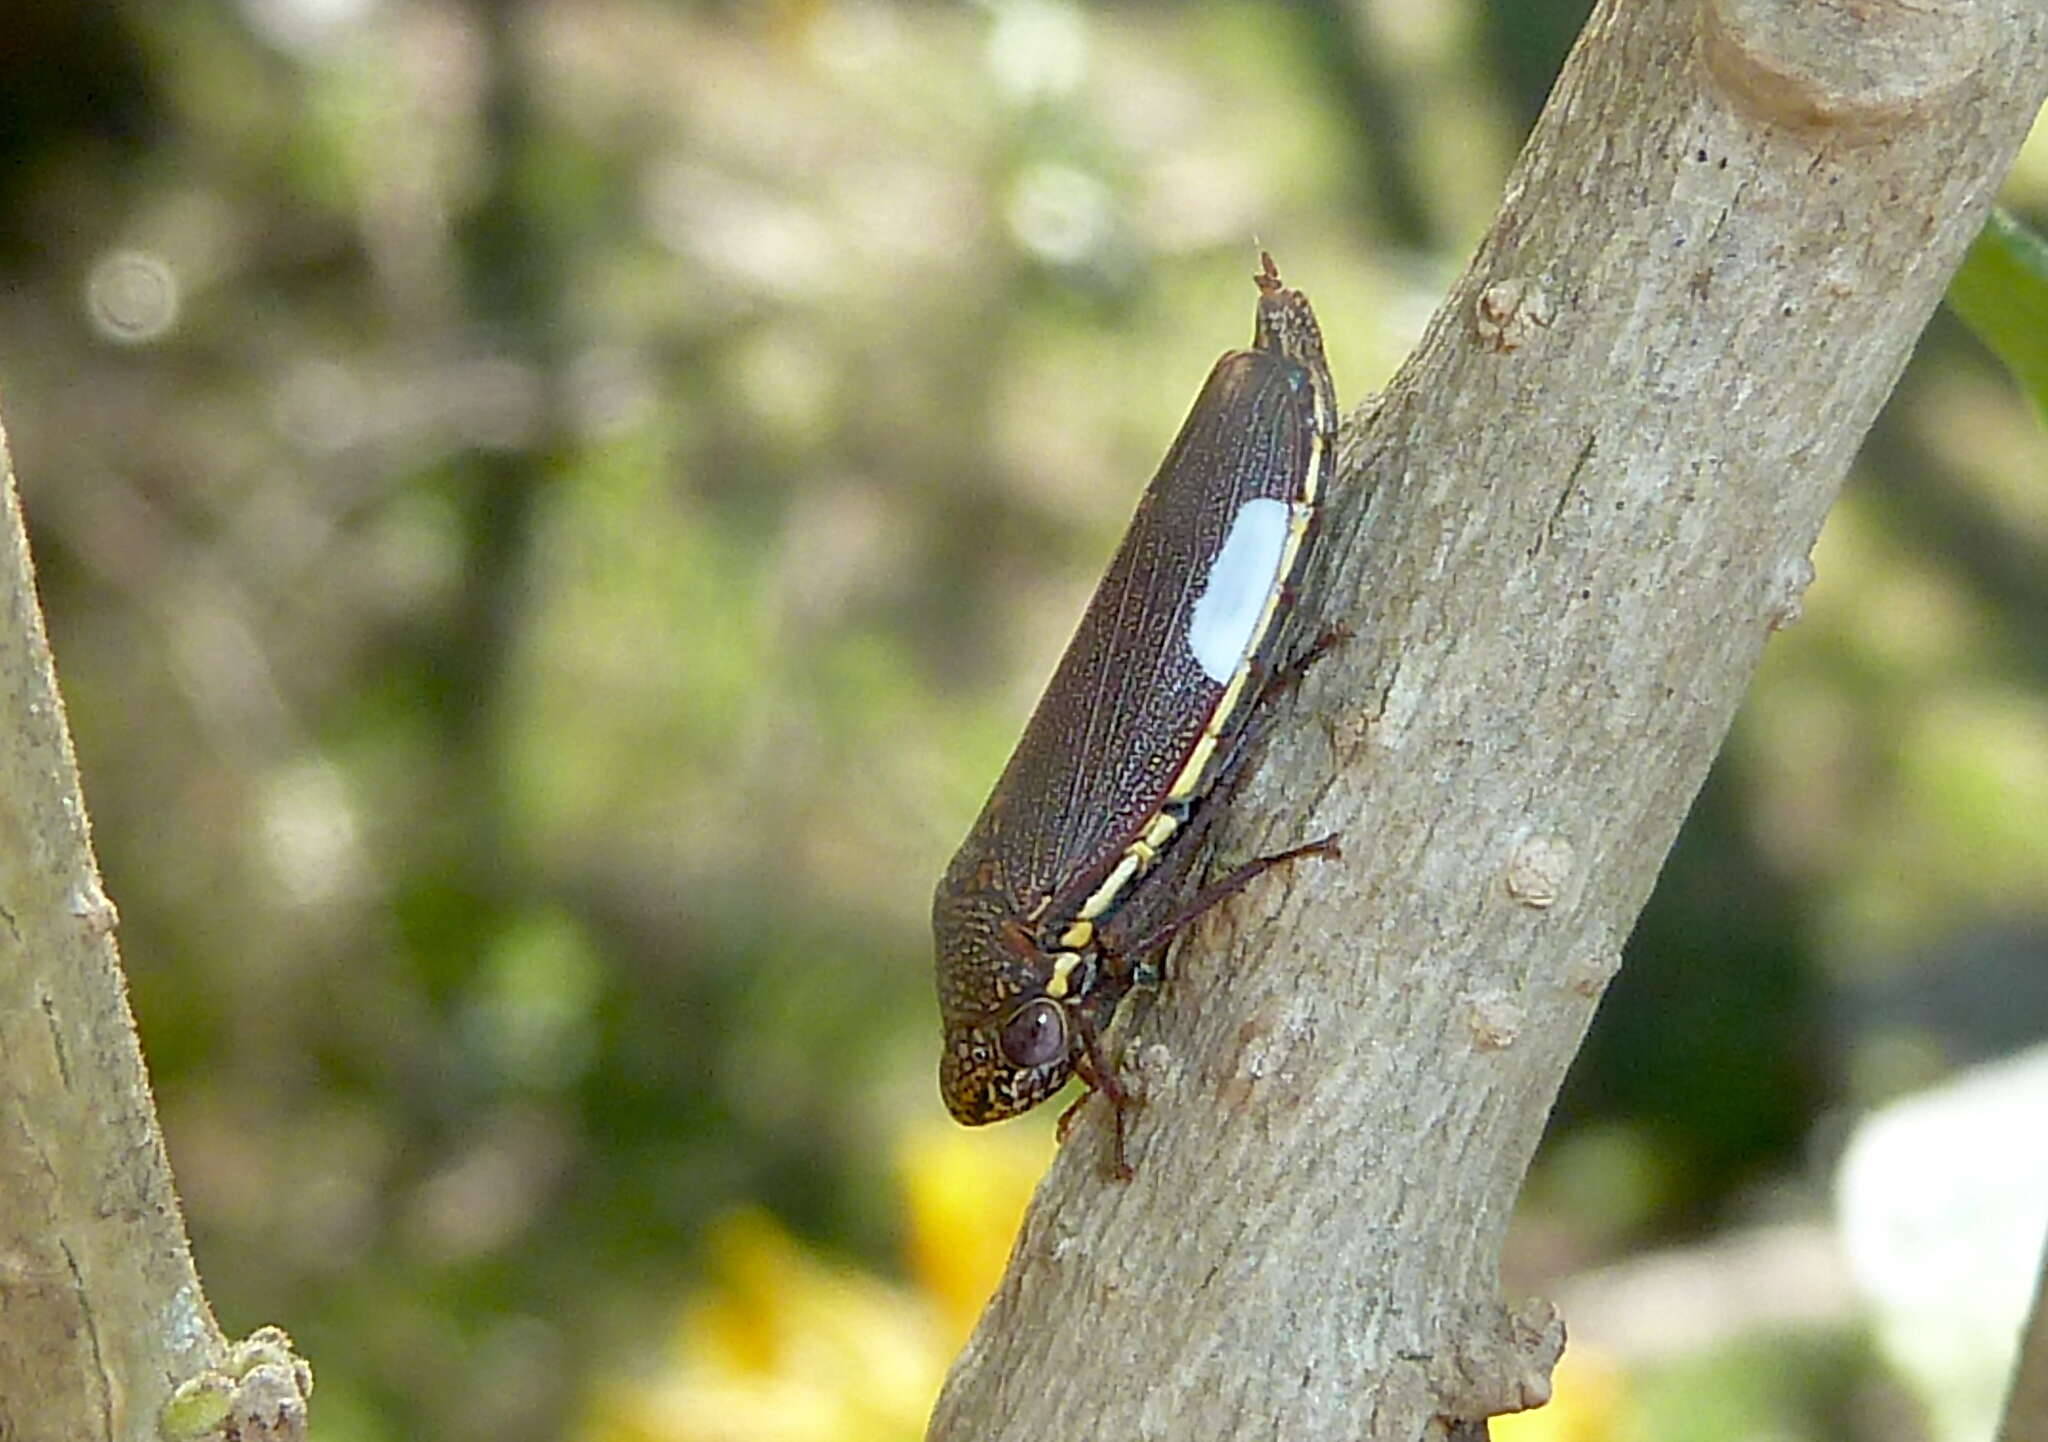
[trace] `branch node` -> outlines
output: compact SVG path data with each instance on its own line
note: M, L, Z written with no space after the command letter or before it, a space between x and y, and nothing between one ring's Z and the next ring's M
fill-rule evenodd
M313 1378L309 1364L295 1353L290 1337L279 1327L265 1326L231 1347L224 1365L187 1379L174 1391L162 1414L161 1433L173 1442L305 1442Z
M1732 104L1759 121L1798 128L1825 128L1851 143L1877 140L1937 107L1948 93L1969 81L1987 61L1991 37L1988 7L1977 0L1723 0L1709 0L1701 9L1700 33L1707 70Z
M1437 1412L1455 1434L1457 1427L1482 1419L1542 1406L1551 1399L1551 1373L1565 1345L1565 1324L1553 1304L1534 1298L1512 1311L1498 1312L1491 1327L1480 1329L1445 1374L1438 1377Z
M79 920L88 934L95 937L111 934L119 925L118 908L106 892L98 875L91 874L73 886L67 898L67 908L70 914Z
M1535 334L1554 323L1555 307L1552 297L1539 279L1528 277L1511 277L1491 283L1481 291L1475 304L1475 324L1480 344L1491 350L1511 352L1526 344Z
M1467 995L1465 999L1467 1020L1475 1046L1481 1053L1505 1050L1516 1042L1526 1018L1525 1008L1511 993L1498 989L1490 989Z
M1576 852L1571 842L1563 836L1554 834L1535 834L1523 839L1511 857L1504 876L1504 884L1509 896L1531 910L1549 910L1560 899L1576 868Z
M1780 563L1772 578L1767 624L1771 631L1783 630L1797 623L1803 615L1803 597L1817 575L1810 555L1800 553Z
M1566 986L1576 994L1587 997L1598 997L1619 972L1622 961L1620 947L1612 945L1603 945L1596 950L1576 956L1566 965L1563 979Z

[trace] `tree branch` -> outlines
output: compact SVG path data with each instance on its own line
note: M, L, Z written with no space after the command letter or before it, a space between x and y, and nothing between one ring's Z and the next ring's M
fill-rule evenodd
M1498 1300L1500 1240L1561 1079L1772 630L1796 617L1822 517L2048 89L2048 19L2031 0L1811 4L1809 0L1603 0L1560 79L1477 257L1394 384L1352 417L1308 611L1357 633L1312 674L1222 830L1238 856L1341 830L1345 860L1297 867L1201 925L1155 1007L1132 1026L1124 1066L1148 1102L1133 1120L1130 1185L1105 1180L1105 1109L1091 1106L1039 1192L999 1290L941 1395L930 1437L1413 1438L1543 1400L1562 1331L1541 1304L1510 1314Z
M117 912L102 887L39 606L13 473L0 434L0 1437L10 1442L139 1442L156 1438L175 1388L189 1401L172 1419L185 1436L262 1435L283 1439L302 1435L310 1374L274 1328L230 1350L207 1304L193 1265L127 1002L114 939Z
M11 466L0 452L0 681L6 700L0 727L0 1150L0 1426L0 1437L148 1438L174 1382L226 1354L193 1268L127 1005L113 938L117 916L101 885L39 609Z

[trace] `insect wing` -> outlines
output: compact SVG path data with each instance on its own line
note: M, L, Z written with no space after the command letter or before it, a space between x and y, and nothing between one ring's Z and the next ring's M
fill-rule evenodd
M1220 359L1137 511L976 829L999 812L1015 897L1086 895L1118 861L1123 850L1173 795L1228 692L1239 722L1249 700L1241 663L1272 647L1288 572L1299 564L1317 423L1314 381L1302 366L1267 351L1245 349ZM1199 776L1190 796L1198 796L1210 778Z

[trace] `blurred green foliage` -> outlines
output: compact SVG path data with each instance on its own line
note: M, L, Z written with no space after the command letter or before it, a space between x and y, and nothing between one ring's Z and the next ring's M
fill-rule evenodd
M1994 210L1951 284L1948 299L1962 319L2005 363L2048 420L2048 242L2004 210Z
M230 1330L283 1322L320 1369L315 1425L327 1439L552 1437L582 1408L596 1372L663 1334L715 1218L761 1205L815 1243L889 1270L897 1254L896 1138L935 1111L927 890L1001 762L1135 496L1216 353L1244 337L1255 235L1317 299L1347 405L1391 372L1492 213L1505 172L1585 7L1576 3L662 3L658 0L107 0L12 7L0 19L0 374L65 689L171 1148L211 1292ZM1531 1206L1553 1268L1739 1217L1814 1180L1808 1151L1826 1114L1997 1046L1950 1001L2044 968L2043 818L2048 816L2048 447L1993 367L1948 323L1933 327L1821 548L1805 624L1774 643L1755 697L1668 870L1565 1098ZM2015 180L2015 205L2048 201L2038 151ZM2038 1036L2048 998L1988 1008Z

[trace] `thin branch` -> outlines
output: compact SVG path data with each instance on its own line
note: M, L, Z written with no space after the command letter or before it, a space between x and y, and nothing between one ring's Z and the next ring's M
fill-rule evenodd
M231 1349L219 1331L195 1272L148 1086L113 938L118 915L101 882L42 619L12 468L0 435L0 1319L0 1437L10 1442L155 1440L168 1419L183 1436L262 1435L283 1441L303 1435L311 1376L283 1333L269 1328ZM185 1405L165 1416L175 1390Z
M1417 1438L1543 1400L1562 1332L1546 1306L1507 1310L1497 1293L1501 1237L1548 1111L1663 859L1773 630L1796 617L1813 539L1854 455L2048 90L2048 18L2032 0L1821 6L1802 0L1606 0L1588 23L1475 260L1393 386L1352 417L1320 566L1303 606L1356 635L1312 674L1224 829L1229 860L1341 831L1345 860L1299 868L1198 927L1155 1007L1130 1026L1125 1071L1147 1102L1133 1117L1130 1184L1105 1180L1102 1108L1090 1108L1040 1191L998 1293L947 1383L930 1437Z

